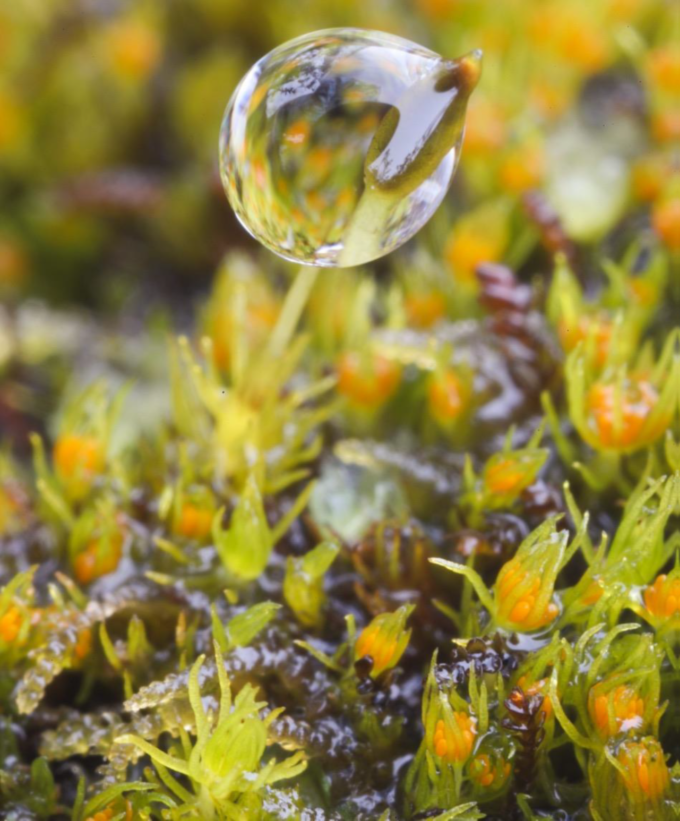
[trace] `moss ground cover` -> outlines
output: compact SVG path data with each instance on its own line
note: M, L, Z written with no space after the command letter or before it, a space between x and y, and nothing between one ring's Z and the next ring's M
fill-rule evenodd
M672 819L680 812L680 63L680 6L659 0L418 0L380 4L308 2L294 15L287 3L267 0L257 20L246 2L145 2L131 4L25 3L0 9L0 762L0 818L25 820L242 819L565 819L602 821ZM227 215L214 166L219 119L232 87L254 58L294 35L334 24L383 29L420 40L445 55L484 48L485 72L470 102L461 167L446 203L416 239L370 269L298 270L252 246ZM309 170L323 179L328 159L317 151Z

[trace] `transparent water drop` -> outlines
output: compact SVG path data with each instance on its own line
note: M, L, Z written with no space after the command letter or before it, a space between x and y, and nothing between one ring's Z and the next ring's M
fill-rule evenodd
M401 246L427 222L439 206L451 182L459 158L467 100L480 74L481 51L451 62L410 41L383 33L353 29L332 29L307 35L278 47L253 66L240 83L226 109L220 135L220 165L223 184L232 207L244 227L266 247L288 260L320 266L352 266L378 258Z

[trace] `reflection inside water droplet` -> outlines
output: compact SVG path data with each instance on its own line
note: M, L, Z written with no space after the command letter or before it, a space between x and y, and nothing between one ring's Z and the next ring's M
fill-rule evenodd
M446 193L458 161L466 102L479 74L479 54L456 61L443 61L438 55L411 42L377 32L339 29L308 35L281 46L259 61L244 77L227 107L220 136L220 163L223 182L232 207L246 229L273 252L293 261L322 266L343 266L361 264L391 252L415 234L431 217Z

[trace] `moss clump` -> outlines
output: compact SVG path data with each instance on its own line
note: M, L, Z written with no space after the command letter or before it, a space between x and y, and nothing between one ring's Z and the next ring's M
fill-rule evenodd
M416 242L374 271L296 271L248 247L224 251L212 190L199 112L210 111L216 68L238 77L252 56L273 47L244 4L197 0L190 26L182 4L148 2L112 9L0 10L0 205L0 286L7 305L0 313L0 810L2 818L125 821L172 819L416 821L420 819L674 819L680 812L678 697L680 682L680 367L678 211L678 9L662 1L416 2L406 11L392 2L395 25L418 25L442 54L485 47L485 75L471 102L462 162L452 197ZM308 29L346 23L346 8L320 3L295 22L289 4L266 0L277 42ZM221 37L240 40L227 59L190 55ZM165 167L120 171L121 162L143 168L161 132ZM217 270L209 293L199 293L184 275ZM376 26L368 3L351 23Z

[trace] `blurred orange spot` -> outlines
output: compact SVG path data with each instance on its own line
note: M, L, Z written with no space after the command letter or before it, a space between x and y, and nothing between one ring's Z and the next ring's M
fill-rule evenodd
M13 605L0 617L0 637L5 642L9 644L15 641L20 631L23 620L19 608Z
M445 257L456 278L471 284L476 283L475 274L477 266L484 262L498 262L503 254L503 243L491 232L486 232L470 227L464 227L459 229L455 229L447 242L445 250Z
M536 148L527 146L514 149L507 153L499 168L499 181L502 188L509 193L518 194L539 186L542 180L544 172L544 160L543 153Z
M118 566L122 554L123 534L116 531L106 540L94 540L89 543L86 548L77 555L74 561L74 571L76 578L80 584L88 584L98 578L114 571Z
M414 327L418 329L427 329L431 327L440 319L445 315L446 303L443 295L436 291L430 291L428 292L414 292L406 295L404 303L409 323Z
M662 201L655 204L652 210L652 223L656 232L667 247L672 251L676 252L680 251L680 198Z
M635 196L640 200L650 202L658 197L665 183L667 174L664 161L660 157L651 155L640 159L632 166L632 185Z
M79 634L74 650L74 652L77 658L82 661L90 652L92 645L92 632L88 627Z
M677 45L660 47L652 50L647 54L647 70L652 83L660 89L673 94L680 94L680 50Z
M211 532L214 515L214 510L199 507L190 503L185 503L182 507L178 518L173 528L177 534L188 538L201 540L207 537Z
M0 237L0 286L16 287L25 281L29 272L28 259L26 254L20 244L8 237Z
M433 417L443 423L449 423L459 417L465 405L465 390L459 378L453 371L449 370L444 373L435 375L431 378L428 388L428 406Z
M150 26L139 21L123 20L112 25L108 33L108 39L111 59L114 69L121 75L131 79L144 79L155 69L160 60L162 48L158 33Z
M62 480L67 480L72 477L81 478L86 481L91 480L103 470L105 462L104 450L100 441L94 436L71 434L64 434L58 438L54 448L53 455L55 470Z
M502 148L506 142L506 119L500 107L496 104L487 100L478 100L473 96L469 105L466 121L464 143L464 150L467 155L481 155L486 156Z
M308 141L311 134L311 124L306 120L297 120L287 127L283 133L283 140L290 145L297 147L302 147Z
M343 353L337 363L338 389L339 393L347 398L351 403L368 409L380 407L390 398L398 386L401 379L401 367L396 363L380 355L370 355L366 356L353 352Z
M674 109L666 108L656 112L652 116L651 125L651 129L654 139L661 143L674 142L680 140L680 109Z

